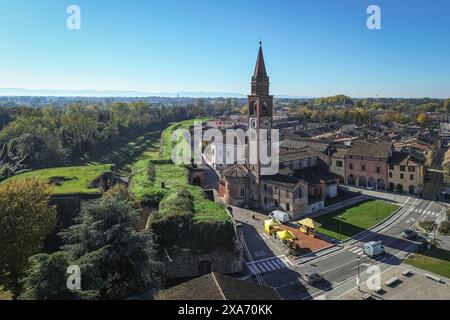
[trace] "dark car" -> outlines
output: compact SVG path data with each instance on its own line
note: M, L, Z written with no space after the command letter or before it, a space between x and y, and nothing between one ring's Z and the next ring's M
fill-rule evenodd
M418 235L417 232L408 229L406 230L402 233L402 235L405 239L412 240L416 239Z
M305 273L304 279L308 284L313 285L315 284L323 281L323 277L317 273L313 272L309 272Z

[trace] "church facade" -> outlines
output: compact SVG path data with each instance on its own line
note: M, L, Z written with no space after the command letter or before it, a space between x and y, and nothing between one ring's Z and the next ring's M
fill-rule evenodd
M267 133L268 145L262 145L260 137L266 129L269 133L273 124L273 97L270 93L270 82L266 70L262 47L260 47L254 73L251 82L251 93L248 97L248 134L245 142L246 160L244 164L235 164L222 171L219 184L219 196L224 204L267 211L278 209L287 212L293 219L310 214L323 208L325 199L337 196L339 177L329 171L330 159L327 155L307 146L300 149L281 152L279 156L279 166L277 174L265 175L263 166L259 160L255 162L249 160L249 146L256 146L256 153L260 155L261 147L271 148L271 135ZM270 150L266 150L266 154L270 154Z

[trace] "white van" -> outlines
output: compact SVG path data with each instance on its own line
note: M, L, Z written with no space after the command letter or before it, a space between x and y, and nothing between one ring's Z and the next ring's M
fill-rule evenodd
M278 210L276 210L269 214L270 217L275 219L281 223L287 223L290 219L290 217L288 213Z
M377 257L385 253L385 249L382 243L382 241L377 241L379 242L371 241L373 242L365 243L363 251L368 257L373 258Z

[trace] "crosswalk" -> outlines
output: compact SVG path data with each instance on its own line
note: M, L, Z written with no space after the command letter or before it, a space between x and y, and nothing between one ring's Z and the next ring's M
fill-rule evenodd
M440 216L440 213L436 212L434 212L430 210L416 208L411 211L414 212L424 215L437 217Z
M357 255L362 256L364 253L362 248L356 247L350 247L347 251Z
M252 274L263 274L273 272L277 270L283 269L291 267L294 267L294 263L286 256L281 256L268 259L251 262L246 264Z

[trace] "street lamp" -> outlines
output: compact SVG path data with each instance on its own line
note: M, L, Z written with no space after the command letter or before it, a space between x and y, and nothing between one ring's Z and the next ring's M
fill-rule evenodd
M340 224L340 230L339 235L340 233L340 239L338 240L342 241L342 221L343 217L342 216L338 216Z

